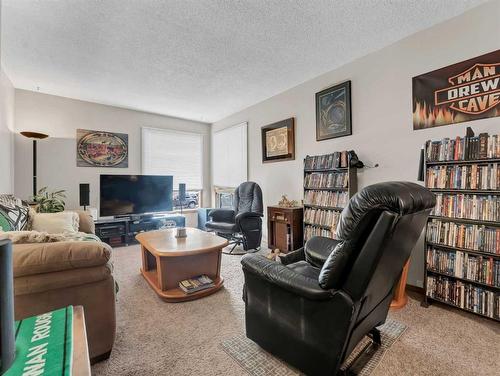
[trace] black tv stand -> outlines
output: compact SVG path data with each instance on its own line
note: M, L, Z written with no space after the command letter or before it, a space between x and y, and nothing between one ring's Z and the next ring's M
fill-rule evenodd
M148 214L146 215L137 215L114 218L102 218L95 221L95 233L102 241L114 247L125 246L136 244L135 236L139 233L143 232L175 227L185 227L185 217L178 214Z

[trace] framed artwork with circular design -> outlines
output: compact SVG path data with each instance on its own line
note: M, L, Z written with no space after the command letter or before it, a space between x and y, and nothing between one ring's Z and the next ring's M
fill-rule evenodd
M95 131L91 130L77 129L77 167L105 167L124 168L128 167L128 134L117 133L104 131Z

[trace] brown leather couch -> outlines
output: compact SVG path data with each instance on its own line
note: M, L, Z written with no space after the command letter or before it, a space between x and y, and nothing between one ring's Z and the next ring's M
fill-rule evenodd
M115 317L115 282L112 274L111 249L107 244L101 242L85 241L21 244L14 244L13 249L15 307L16 320L50 311L70 305L82 305L84 309L90 357L94 362L108 358L114 344L116 324ZM80 232L94 233L94 224L86 212L79 212L80 218Z

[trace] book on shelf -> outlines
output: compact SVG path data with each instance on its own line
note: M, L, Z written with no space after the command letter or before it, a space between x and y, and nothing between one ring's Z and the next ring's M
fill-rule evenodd
M448 275L496 287L500 287L500 259L495 259L492 257L473 255L462 251L441 250L428 245L426 261L429 270L440 273L448 274Z
M486 164L477 164L458 166L460 165L448 166L431 166L427 168L426 177L427 187L437 189L456 189L479 190L495 190L500 189L500 170L499 163L490 163Z
M312 225L317 224L317 225L330 227L332 229L336 229L338 222L340 218L340 211L318 209L314 209L306 208L304 212L304 221L307 223Z
M305 188L319 189L324 188L324 189L333 188L347 188L348 184L348 174L344 172L334 172L324 173L315 172L306 174L305 179Z
M490 135L487 133L482 133L477 136L473 136L457 137L453 139L447 138L437 141L427 141L427 153L426 158L428 162L451 161L462 161L483 159L490 158L500 158L500 135Z
M436 193L436 205L430 215L461 219L466 219L482 221L499 222L500 220L500 197L493 195L458 194L452 194Z
M431 298L448 303L460 308L465 309L495 319L500 319L500 294L472 284L442 276L438 276L428 275L426 281L426 295Z
M349 192L331 191L309 190L305 192L304 199L304 204L309 205L342 208L348 205L349 198Z
M190 294L213 287L214 287L213 281L206 275L202 275L184 280L179 282L179 286L181 290L183 290L186 294Z
M341 152L335 152L330 154L314 156L306 156L305 161L304 168L307 170L322 170L338 168L348 168L348 153L346 150Z
M306 224L304 228L304 241L306 241L309 239L314 236L320 236L332 238L335 238L335 229L329 229L322 227Z
M500 254L500 227L489 227L485 225L469 224L462 224L453 222L443 221L439 219L432 219L427 223L426 240L429 242L442 245L485 252L485 253Z
M427 223L425 255L426 267L426 297L440 301L500 321L500 135L490 135L484 132L475 137L472 129L468 128L466 137L447 138L437 141L427 141L426 146L426 160L428 164L426 168L426 187L447 192L436 192L436 204Z

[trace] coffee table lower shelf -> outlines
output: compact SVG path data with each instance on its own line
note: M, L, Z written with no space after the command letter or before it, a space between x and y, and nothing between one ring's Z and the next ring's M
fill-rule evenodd
M159 289L158 278L157 270L145 271L141 268L141 272L143 276L150 286L154 289L158 296L167 302L180 302L193 300L210 295L216 292L222 288L224 280L221 276L214 278L214 287L189 294L184 293L179 287L171 289L163 290Z

